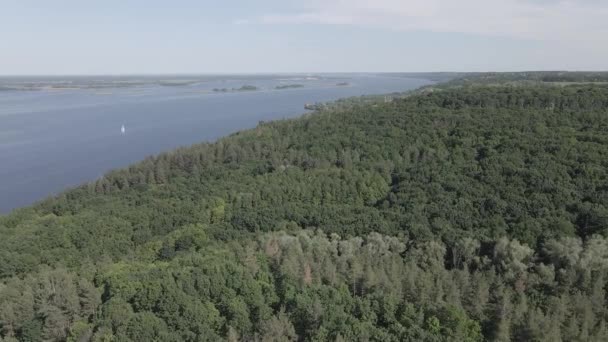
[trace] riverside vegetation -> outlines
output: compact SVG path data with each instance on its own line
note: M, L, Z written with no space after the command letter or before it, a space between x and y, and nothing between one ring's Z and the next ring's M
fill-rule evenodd
M479 84L465 87L437 87L388 102L343 101L297 119L260 123L257 127L218 140L161 154L40 203L0 217L0 334L2 341L66 340L71 341L411 341L608 341L606 293L608 270L608 87L597 83L559 86Z

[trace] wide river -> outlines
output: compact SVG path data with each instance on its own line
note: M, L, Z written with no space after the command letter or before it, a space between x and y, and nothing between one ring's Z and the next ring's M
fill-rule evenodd
M178 147L215 139L236 131L253 127L260 121L294 117L304 113L304 104L329 101L347 97L405 91L431 83L426 80L366 74L306 79L285 79L269 77L217 80L184 86L146 86L98 90L84 89L41 91L0 91L0 213L6 213L15 208L27 205L71 187L96 179L111 169L123 167L151 155ZM245 84L257 86L261 91L216 93L213 88L238 88ZM276 85L302 83L302 88L275 90ZM336 86L342 82L347 82L349 86ZM120 132L124 124L125 134Z

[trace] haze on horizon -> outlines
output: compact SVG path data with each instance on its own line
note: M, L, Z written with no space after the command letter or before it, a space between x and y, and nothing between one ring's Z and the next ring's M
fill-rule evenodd
M402 71L413 72L436 71L596 70L606 70L608 47L605 43L608 32L608 3L597 0L464 0L456 2L449 0L335 0L289 1L267 0L252 2L241 0L219 2L187 0L175 1L126 1L110 0L101 2L21 0L4 2L0 16L0 75L169 74L216 73L363 72Z

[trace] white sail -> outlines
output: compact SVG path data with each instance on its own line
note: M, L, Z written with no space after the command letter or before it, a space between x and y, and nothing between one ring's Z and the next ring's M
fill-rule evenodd
M123 134L124 135L126 131L124 124L121 126L121 134Z

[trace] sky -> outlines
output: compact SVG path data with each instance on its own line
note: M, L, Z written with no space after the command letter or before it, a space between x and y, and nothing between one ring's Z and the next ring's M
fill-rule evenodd
M0 75L145 74L228 73L478 71L565 70L608 70L608 1L602 0L282 0L226 0L222 1L192 0L53 0L0 0Z

